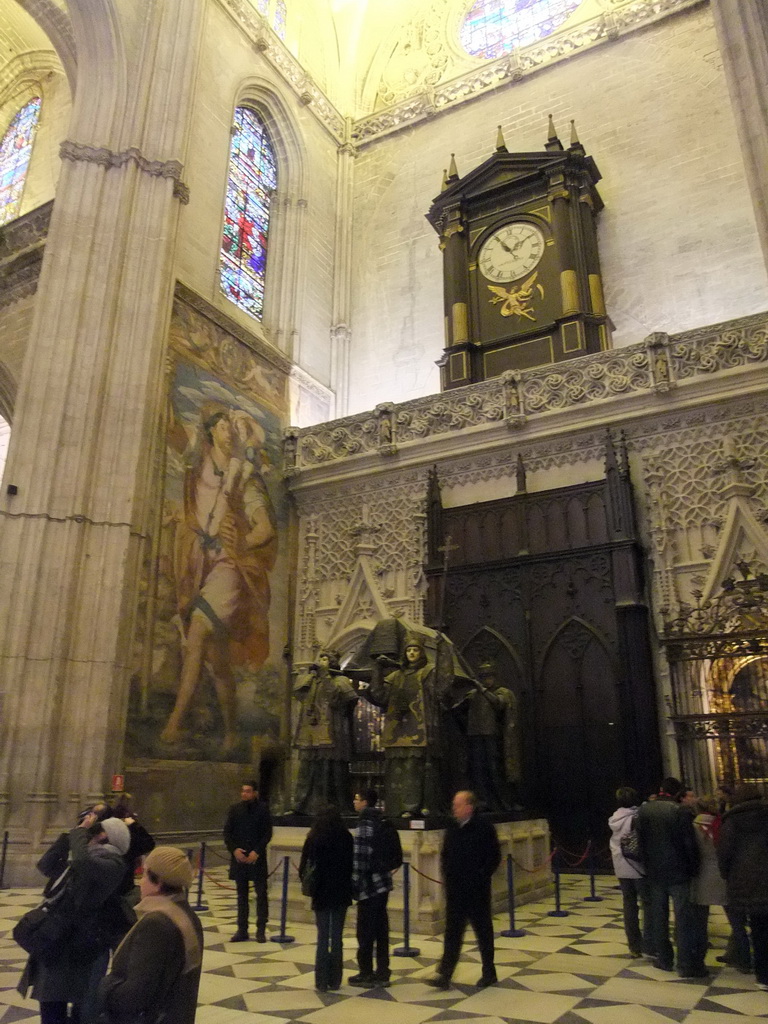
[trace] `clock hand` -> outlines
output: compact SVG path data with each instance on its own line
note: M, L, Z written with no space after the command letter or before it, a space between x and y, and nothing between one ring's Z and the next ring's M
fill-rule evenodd
M506 252L510 254L514 254L514 249L510 248L499 236L498 241L500 245Z

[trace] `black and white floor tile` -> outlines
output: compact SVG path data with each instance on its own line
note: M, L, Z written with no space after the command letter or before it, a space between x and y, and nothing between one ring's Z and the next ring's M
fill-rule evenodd
M424 983L433 973L442 948L439 937L411 936L411 945L419 948L418 957L392 957L393 983L389 989L359 990L345 983L337 993L318 993L314 987L314 927L307 924L290 925L291 944L228 944L234 929L234 899L222 869L215 869L204 893L209 909L201 914L206 944L197 1017L198 1024L283 1024L289 1020L318 1024L522 1024L665 1024L756 1024L768 1021L768 992L758 990L753 978L717 964L715 957L724 948L728 927L723 914L714 909L710 931L709 978L698 981L682 980L628 957L622 924L620 895L613 878L598 878L597 891L603 902L585 902L590 883L582 876L564 876L563 905L568 917L550 918L551 900L527 904L518 910L516 924L526 932L519 939L498 936L508 923L504 916L497 917L496 961L500 984L480 991L474 986L480 974L479 957L470 931L451 991L436 991ZM26 958L10 937L15 920L39 901L39 891L30 889L0 890L0 1024L39 1019L37 1002L19 996L15 988ZM355 912L352 907L347 918L345 979L356 971L354 930ZM401 937L393 934L392 945L396 948ZM277 914L277 888L272 909Z

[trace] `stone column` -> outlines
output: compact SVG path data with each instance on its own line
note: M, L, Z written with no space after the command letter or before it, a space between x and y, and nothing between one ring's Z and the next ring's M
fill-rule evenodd
M62 144L63 162L36 299L34 318L16 403L6 482L16 485L17 495L0 494L0 727L0 819L11 832L10 880L29 878L34 848L71 817L72 806L103 793L122 757L136 573L148 532L150 464L160 401L164 350L172 297L174 247L179 206L188 198L181 176L204 13L204 0L149 0L138 7L109 0L69 0L78 51L78 91L69 139Z
M336 194L336 228L334 248L334 268L331 340L331 388L334 394L333 416L337 418L347 415L349 410L349 354L351 342L351 304L353 216L354 163L357 151L351 141L352 121L348 118L346 122L346 140L338 152Z
M768 7L764 0L710 0L740 142L764 257L768 266Z

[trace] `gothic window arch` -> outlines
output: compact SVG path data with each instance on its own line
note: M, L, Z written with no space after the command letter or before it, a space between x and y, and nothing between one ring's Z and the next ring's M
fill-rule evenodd
M269 240L271 203L278 184L278 168L274 145L264 118L252 107L243 105L236 108L232 127L229 166L220 261L220 283L225 296L248 314L258 319L263 318Z
M0 142L0 224L4 224L18 217L36 130L39 122L41 100L38 95L27 101L12 119Z
M581 4L582 0L472 0L468 6L460 27L460 41L465 51L476 58L493 59L519 48L533 44L547 37L559 28Z

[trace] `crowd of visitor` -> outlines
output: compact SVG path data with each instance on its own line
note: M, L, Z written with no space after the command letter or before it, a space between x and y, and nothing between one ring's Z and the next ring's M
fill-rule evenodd
M682 978L702 978L708 975L705 960L708 944L709 907L723 906L732 929L725 955L716 958L746 974L754 973L758 987L768 991L768 807L755 784L742 784L732 791L723 786L716 795L697 796L676 778L666 778L657 793L641 804L638 792L625 786L616 792L618 807L609 820L611 858L622 891L625 932L631 956L649 958L659 970L678 973ZM674 908L675 944L670 940L669 903Z
M202 966L202 927L186 899L194 871L182 850L156 845L124 798L115 805L97 804L82 811L74 828L60 835L37 864L47 879L42 907L23 917L13 934L30 955L18 989L40 1001L41 1024L193 1024ZM629 786L616 791L617 809L609 819L611 857L622 895L624 924L630 956L649 959L656 968L688 978L707 977L709 907L723 906L732 929L727 948L717 959L755 977L759 988L768 990L768 804L755 786L723 787L715 796L698 796L673 777L645 801ZM378 809L375 789L355 793L356 828L351 833L337 808L328 807L318 815L304 842L299 870L304 894L310 899L317 926L315 985L320 992L335 991L342 985L344 925L349 907L357 902L357 972L347 982L360 989L390 986L388 898L393 886L392 874L403 862L399 833ZM430 986L448 990L458 961L467 924L473 926L482 962L477 988L496 984L490 882L502 859L496 832L487 817L478 814L475 794L462 790L453 797L452 819L445 830L440 859L446 899L446 924L442 957ZM241 800L230 808L223 831L237 892L237 928L231 942L247 941L251 882L255 891L256 941L265 942L268 914L266 851L273 833L270 814L253 781L241 788ZM674 943L670 937L669 903L674 909ZM135 885L136 868L144 863L140 886Z

